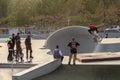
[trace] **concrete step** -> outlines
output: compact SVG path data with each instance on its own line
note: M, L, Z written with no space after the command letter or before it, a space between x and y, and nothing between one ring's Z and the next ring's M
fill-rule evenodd
M115 52L117 53L111 53L107 52L109 53L105 52L107 53L93 53L79 54L77 57L77 59L81 62L90 62L103 61L109 61L116 60L120 60L120 53Z

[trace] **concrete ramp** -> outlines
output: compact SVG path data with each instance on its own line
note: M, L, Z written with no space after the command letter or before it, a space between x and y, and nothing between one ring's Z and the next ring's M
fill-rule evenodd
M39 64L30 68L27 69L23 71L13 75L12 78L12 80L31 80L37 77L42 76L51 72L58 68L61 64L61 61L59 60L51 60L53 61L40 65L42 64Z
M120 73L119 68L120 70L120 65L84 65L86 64L82 65L70 66L63 64L65 65L63 65L55 71L47 75L40 77L39 77L35 79L32 80L120 80Z
M50 49L52 52L56 45L59 45L61 50L63 51L61 52L65 55L68 55L69 51L69 47L67 47L67 44L72 40L70 39L75 38L76 41L80 43L80 46L78 48L78 53L89 53L94 52L95 46L96 48L97 43L94 43L92 37L88 32L88 28L80 26L70 26L63 28L56 31L52 34L50 35L46 41L45 47Z

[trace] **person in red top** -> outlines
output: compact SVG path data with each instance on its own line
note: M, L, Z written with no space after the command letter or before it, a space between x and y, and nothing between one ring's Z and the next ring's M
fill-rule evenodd
M88 32L91 34L92 34L92 31L96 31L98 34L98 31L95 25L91 24L90 23Z

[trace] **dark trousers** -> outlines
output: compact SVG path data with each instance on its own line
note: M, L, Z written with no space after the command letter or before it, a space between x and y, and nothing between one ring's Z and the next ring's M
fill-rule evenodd
M26 59L28 59L28 51L30 51L30 58L33 58L32 53L32 49L30 48L26 48Z
M7 59L8 61L12 61L13 60L13 56L14 52L11 50L9 50L9 53Z
M21 59L21 63L23 59L23 55L21 47L20 49L17 49L16 52L16 61L19 61L19 57Z
M64 57L62 55L61 58L61 63L63 61Z

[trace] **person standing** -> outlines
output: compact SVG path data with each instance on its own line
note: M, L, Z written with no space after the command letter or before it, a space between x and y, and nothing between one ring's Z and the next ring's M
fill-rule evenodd
M70 65L72 57L73 55L73 65L75 65L75 61L77 56L77 48L80 44L78 42L77 43L73 37L71 42L69 42L68 47L70 47L70 51L69 60L68 64Z
M20 39L17 39L16 42L16 61L18 62L20 57L21 61L22 63L23 61L23 55L21 46L21 42Z
M13 32L12 37L13 48L14 50L15 44L15 34Z
M12 38L13 50L13 54L15 57L15 49L14 51L15 43L16 40L15 39L15 34L13 32L12 36L11 40Z
M21 44L21 42L20 37L18 32L15 38L16 42L16 62L19 62L19 58L20 58L22 63L24 62L23 57L22 49Z
M13 56L14 52L13 49L13 45L11 37L9 39L8 37L7 43L8 49L9 55L8 53L7 61L9 62L13 61Z
M56 47L53 51L53 55L54 59L60 59L62 63L64 57L61 51L62 50L60 50L58 45L56 45Z
M29 34L25 40L26 52L26 58L28 62L28 51L30 51L30 57L29 55L30 60L33 59L32 52L31 40L31 36Z

